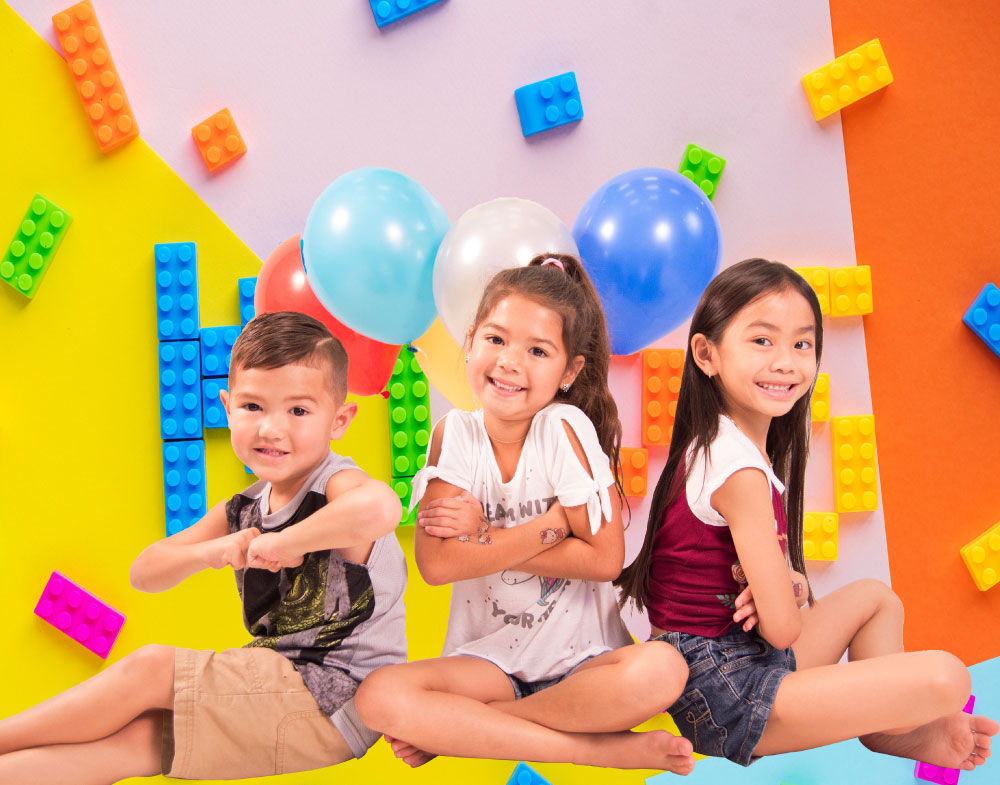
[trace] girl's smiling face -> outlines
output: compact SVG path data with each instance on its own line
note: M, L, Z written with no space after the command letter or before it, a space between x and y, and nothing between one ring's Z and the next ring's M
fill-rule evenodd
M508 424L530 422L533 415L553 401L558 389L564 384L572 385L584 363L582 355L568 361L562 337L563 323L558 313L534 300L513 294L499 301L470 337L467 375L472 391L490 417Z
M808 301L798 292L788 287L764 295L741 309L728 324L718 344L710 342L703 334L692 336L691 347L696 363L707 374L717 378L723 395L727 414L745 431L766 434L771 419L786 414L801 397L809 392L817 373L815 341L816 329L814 313Z

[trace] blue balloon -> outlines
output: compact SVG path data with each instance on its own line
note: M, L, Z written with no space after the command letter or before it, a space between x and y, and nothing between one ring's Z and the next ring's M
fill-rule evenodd
M622 173L601 186L582 207L572 231L583 261L600 296L606 315L614 354L632 354L665 335L690 316L708 282L715 276L721 255L721 231L714 208L700 189L680 173L656 168L641 168Z
M359 333L383 343L404 344L423 334L435 319L436 311L433 297L432 272L437 249L450 225L444 209L422 186L399 172L382 168L360 168L343 175L326 188L311 208L302 237L303 262L310 287L326 309L338 320Z

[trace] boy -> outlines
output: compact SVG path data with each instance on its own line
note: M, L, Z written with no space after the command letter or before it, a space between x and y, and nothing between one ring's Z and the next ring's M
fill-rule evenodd
M406 579L405 559L393 532L401 512L396 493L329 449L330 441L342 438L358 407L346 402L347 357L342 346L320 322L299 313L263 314L249 322L233 348L228 393L222 392L235 453L261 479L228 501L220 502L192 527L146 548L131 566L130 581L139 591L163 591L204 568L233 567L243 604L244 622L254 638L247 646L218 653L153 645L143 647L87 681L0 723L0 783L112 783L128 777L159 774L188 779L233 779L321 768L363 755L379 736L361 724L352 701L359 682L377 666L406 662L403 595Z

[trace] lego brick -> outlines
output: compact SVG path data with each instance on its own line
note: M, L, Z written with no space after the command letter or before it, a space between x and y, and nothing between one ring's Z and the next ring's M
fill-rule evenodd
M524 762L519 762L513 771L507 785L551 785L551 783L536 772Z
M242 329L237 326L223 326L221 327L205 327L200 330L201 372L203 377L228 377L232 349Z
M829 404L829 374L825 373L818 373L811 400L811 417L813 422L824 422L829 420L830 405Z
M877 487L877 470L874 425L874 418L870 415L836 417L832 418L833 465L834 469L835 505L837 513L876 510L878 506Z
M521 87L515 90L515 99L519 114L522 132L525 137L582 119L583 113L575 72L567 73Z
M442 0L369 0L372 12L378 28L384 27L437 3Z
M667 446L670 442L684 362L684 350L676 349L647 349L642 351L641 441L643 446Z
M963 317L963 322L979 336L996 355L1000 356L1000 290L992 283L988 283L982 290Z
M681 174L695 182L711 201L714 197L715 193L727 160L692 143L687 146L679 170Z
M91 594L57 571L51 574L34 612L38 616L105 660L118 636L125 619L124 615Z
M228 390L228 378L221 378L202 379L202 405L204 429L220 429L228 427L228 419L219 394L221 390Z
M29 206L0 262L0 278L26 297L33 298L72 220L72 216L37 192Z
M942 785L955 785L959 780L961 770L935 766L917 761L915 767L913 776L917 779ZM971 714L973 710L975 701L975 696L971 695L963 711L967 713Z
M865 265L851 267L830 269L830 315L834 317L869 314L873 311L872 285L870 267Z
M158 347L161 427L161 437L165 440L199 438L203 435L201 399L202 395L199 359L199 345L197 341L161 342Z
M873 39L802 77L801 81L814 116L817 121L890 84L893 80L879 39Z
M417 509L409 510L412 493L412 477L394 477L392 480L392 487L400 499L402 506L402 517L399 526L414 526Z
M830 315L830 270L826 267L807 267L794 269L798 273L809 283L816 293L819 301L822 314Z
M427 447L431 434L429 388L428 381L413 352L408 346L402 346L388 384L389 394L391 473L395 477L406 477L414 475L425 464Z
M85 0L52 17L57 38L62 48L100 149L105 153L114 149L139 135L134 116L91 3Z
M245 154L247 149L228 108L224 108L219 111L192 129L192 135L210 173L213 173L230 164Z
M160 243L154 245L154 258L157 301L157 319L158 337L160 341L185 340L198 340L200 322L198 298L197 261L196 245L190 242L176 243Z
M619 450L623 476L622 480L626 495L634 497L643 497L647 495L648 473L648 450L644 448L632 448L624 447Z
M1000 521L960 549L961 555L977 586L981 591L985 591L996 585L1000 577Z
M255 290L257 281L257 277L243 278L238 279L239 306L241 323L241 328L245 326L255 315Z
M839 517L836 513L822 512L805 512L803 516L803 552L806 559L830 561L838 559L838 531Z
M207 513L206 500L205 447L203 440L166 442L163 445L164 496L165 506L166 534L170 536L188 527L203 517Z

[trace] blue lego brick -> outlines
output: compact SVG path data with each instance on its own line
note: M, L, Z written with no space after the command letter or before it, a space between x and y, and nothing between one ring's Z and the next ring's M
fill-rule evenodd
M196 246L191 242L176 243L160 243L154 245L158 337L160 341L197 340L200 323L198 300Z
M205 327L200 330L201 366L202 377L228 377L230 360L233 346L241 331L241 327L233 326Z
M992 283L988 283L983 289L963 317L963 322L979 336L996 355L1000 356L1000 289Z
M378 27L381 28L437 3L443 0L369 0L373 15Z
M575 72L568 72L564 74L518 88L515 92L515 98L520 118L522 132L525 137L582 119L583 113Z
M255 315L255 290L257 282L257 277L239 278L238 281L239 306L241 322L241 328L245 326Z
M190 526L204 516L207 510L206 502L205 447L202 440L166 442L163 445L163 457L166 527L167 537Z
M228 390L228 378L220 378L202 379L202 386L203 395L202 402L204 426L207 429L220 429L228 427L228 420L225 409L221 402L219 394L221 390Z
M203 435L202 424L201 383L198 340L181 342L160 342L159 347L159 372L161 436L164 440L173 440L199 438Z
M519 762L513 771L507 785L552 785L549 782L524 762Z

